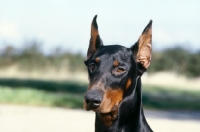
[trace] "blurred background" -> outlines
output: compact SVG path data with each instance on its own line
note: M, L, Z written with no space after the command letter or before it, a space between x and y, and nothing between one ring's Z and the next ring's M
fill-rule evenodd
M153 21L153 49L151 66L142 78L143 84L143 105L147 115L147 120L155 131L168 131L172 130L176 131L199 131L200 115L200 15L200 1L196 0L190 1L161 1L157 0L145 1L104 1L106 0L92 2L88 0L83 1L55 0L42 1L40 0L29 1L25 0L0 0L0 131L17 131L21 132L40 131L77 131L81 130L87 132L94 131L94 112L86 112L82 111L84 94L87 88L88 80L86 68L83 62L86 58L86 54L89 42L91 21L96 13L98 16L97 21L99 28L100 35L105 45L118 44L128 47L132 46L137 40L151 18ZM77 124L83 126L77 127Z

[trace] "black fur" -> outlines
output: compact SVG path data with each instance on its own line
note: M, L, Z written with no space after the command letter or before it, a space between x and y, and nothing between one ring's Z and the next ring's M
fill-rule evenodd
M146 120L143 112L142 103L142 95L141 90L142 92L141 81L141 76L146 70L141 63L136 61L136 56L138 49L139 41L134 44L131 48L127 48L119 45L112 45L104 46L102 41L97 41L101 39L99 35L98 35L96 43L102 43L93 45L97 45L96 50L91 53L89 51L89 56L85 63L88 68L88 72L90 84L90 88L88 90L90 93L86 92L85 100L87 106L88 106L87 110L93 110L96 112L95 127L95 132L152 132L152 131ZM117 113L114 119L111 124L107 125L105 123L101 118L101 114L110 114L108 113L103 113L97 110L101 103L103 95L106 90L113 90L121 89L123 92L123 97L117 109ZM149 28L151 28L152 21L151 21L144 30L143 33L148 33ZM97 30L98 30L96 22L96 18L95 16L93 23ZM113 66L113 63L116 59L119 64L117 66ZM127 82L131 77L131 84L127 87ZM89 99L88 99L90 95L94 98L91 103ZM100 91L102 92L97 95L93 94ZM97 57L100 61L95 61ZM90 44L88 51L91 49ZM95 107L90 106L92 103ZM117 72L120 68L121 72ZM101 83L101 87L99 84L97 83ZM94 103L96 101L96 104ZM91 91L96 91L92 92Z

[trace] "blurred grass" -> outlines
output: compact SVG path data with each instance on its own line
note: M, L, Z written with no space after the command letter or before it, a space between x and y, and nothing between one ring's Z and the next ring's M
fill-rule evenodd
M82 108L83 104L83 98L84 94L80 94L62 93L55 93L49 92L42 90L38 90L27 87L20 87L16 89L10 88L12 87L0 86L0 103L11 104L21 104L39 106L51 106L58 107L77 108Z
M174 87L165 87L149 85L143 85L143 106L147 108L154 109L167 109L186 110L195 110L199 111L200 109L200 103L199 105L200 99L200 90L193 91L185 90L181 90Z
M60 92L77 93L83 93L85 92L87 88L87 84L81 83L82 82L70 81L62 81L44 80L30 79L26 79L8 78L0 78L0 85L4 86L8 86L14 88L12 89L17 89L23 87L28 87L28 89L32 89L43 90L51 92Z
M41 106L63 107L72 108L83 108L83 102L84 94L87 88L87 84L83 83L68 81L59 81L33 80L27 79L29 80L17 79L0 79L0 103L13 104L21 104ZM164 109L187 110L195 110L200 111L200 104L199 106L200 98L200 91L194 91L182 90L171 87L164 87L149 85L143 85L143 107L150 109Z

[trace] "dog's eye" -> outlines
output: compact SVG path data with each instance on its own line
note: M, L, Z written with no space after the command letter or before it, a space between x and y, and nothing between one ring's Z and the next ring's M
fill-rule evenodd
M125 69L121 67L118 67L117 69L117 73L118 71L120 73L125 71Z
M95 64L93 63L92 62L89 66L90 70L92 70L92 72L95 68Z
M126 68L124 67L118 66L120 67L116 67L112 70L112 74L116 76L122 75L126 72Z

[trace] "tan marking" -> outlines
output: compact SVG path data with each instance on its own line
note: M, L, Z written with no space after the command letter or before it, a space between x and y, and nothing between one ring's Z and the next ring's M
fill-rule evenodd
M113 64L115 67L119 66L119 63L116 59L113 63Z
M96 59L95 57L95 62L97 62L97 64L100 60L100 58L98 56Z
M128 81L127 81L125 89L128 89L131 85L132 81L131 78L128 78Z
M123 90L120 88L115 90L109 89L111 90L105 90L105 92L103 96L103 99L100 106L98 110L101 113L108 113L117 109L118 109L118 106L121 101L123 97Z

